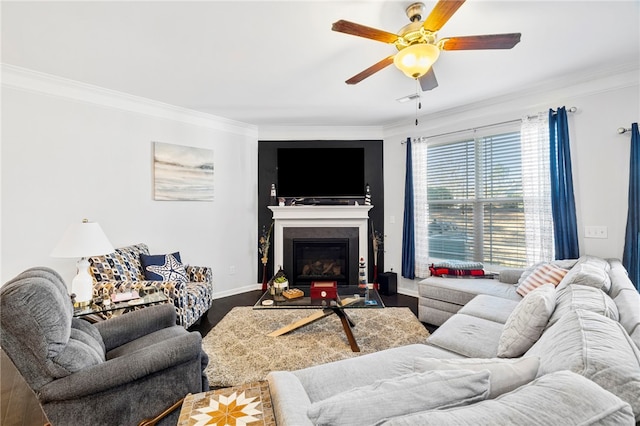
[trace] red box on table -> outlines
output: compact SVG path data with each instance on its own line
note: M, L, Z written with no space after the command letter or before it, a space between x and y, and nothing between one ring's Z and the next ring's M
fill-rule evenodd
M337 281L311 281L310 295L311 299L337 299Z

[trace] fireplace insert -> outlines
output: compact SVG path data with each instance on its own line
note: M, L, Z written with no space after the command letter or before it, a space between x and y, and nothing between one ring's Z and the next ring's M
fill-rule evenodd
M289 279L293 281L293 284L298 286L310 285L312 281L336 281L339 286L349 285L349 238L293 238L293 269L290 275Z

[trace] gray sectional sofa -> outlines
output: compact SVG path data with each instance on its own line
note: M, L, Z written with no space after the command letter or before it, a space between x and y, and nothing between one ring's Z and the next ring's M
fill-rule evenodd
M374 424L397 425L541 425L570 424L631 425L640 422L640 296L619 261L586 256L579 259L532 266L526 270L503 272L500 280L428 278L420 283L420 318L442 319L442 324L423 344L411 345L291 372L279 371L268 374L274 410L279 425L365 425ZM516 291L523 282L535 278L542 266L560 267L565 275L558 284L543 284L523 296ZM434 314L427 310L439 302Z

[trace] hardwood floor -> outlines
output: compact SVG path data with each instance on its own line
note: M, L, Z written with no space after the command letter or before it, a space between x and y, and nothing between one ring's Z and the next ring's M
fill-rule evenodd
M0 424L7 426L43 426L47 421L39 405L35 396L6 354L2 350L0 360L0 380L1 384L0 407ZM203 337L235 306L252 306L261 297L262 291L252 291L241 294L214 300L211 308L198 324L191 327L188 331L199 331ZM385 305L389 307L409 307L417 317L417 298L403 295L398 294L389 296L381 295ZM436 328L424 323L427 329L431 332Z

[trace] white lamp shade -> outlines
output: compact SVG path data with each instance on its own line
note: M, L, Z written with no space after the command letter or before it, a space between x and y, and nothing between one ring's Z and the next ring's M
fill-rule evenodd
M438 59L440 51L438 47L431 44L422 43L408 46L397 53L394 58L394 65L409 77L416 79L426 74L435 61Z
M114 252L114 248L107 238L99 224L94 222L83 222L73 224L69 226L59 243L53 250L51 254L52 257L78 258L103 255Z

